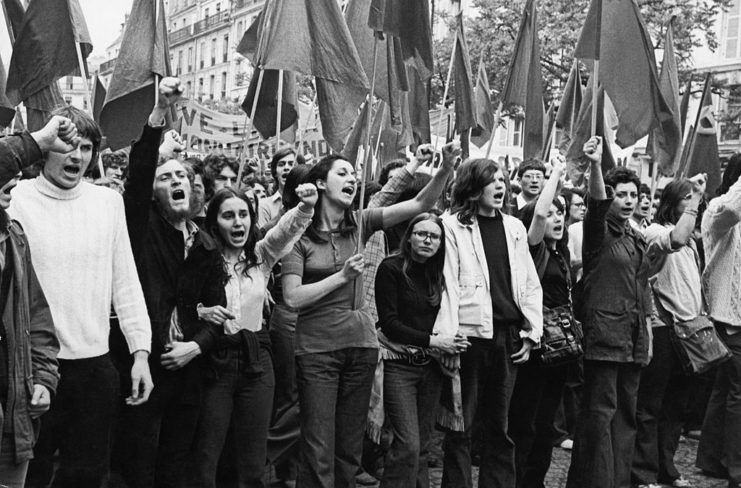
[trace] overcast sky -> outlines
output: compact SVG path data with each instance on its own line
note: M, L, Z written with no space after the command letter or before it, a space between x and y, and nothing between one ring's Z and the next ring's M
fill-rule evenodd
M93 43L94 49L92 55L105 57L105 49L116 39L120 32L120 24L123 22L125 14L130 11L133 0L79 0L81 6L84 14Z

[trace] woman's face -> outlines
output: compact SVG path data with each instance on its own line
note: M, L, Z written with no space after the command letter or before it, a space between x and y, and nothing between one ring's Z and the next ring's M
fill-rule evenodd
M318 181L318 188L324 191L324 198L337 204L343 207L349 208L352 204L357 190L357 182L353 166L347 161L339 159L335 161L327 176L326 181Z
M544 236L546 240L557 241L563 238L565 223L565 216L563 210L559 209L555 204L551 204L546 220L546 226Z
M636 208L638 200L638 189L634 183L618 183L615 187L615 194L614 199L608 212L623 221L627 221L633 214Z
M235 249L239 249L243 248L247 240L251 222L249 210L247 202L239 198L233 197L223 201L219 209L217 217L217 223L218 231L226 246Z
M423 262L432 257L437 253L440 248L442 236L442 232L440 226L429 220L423 220L415 224L410 235L410 244L412 259L419 262Z
M584 220L586 208L583 197L573 193L572 197L569 212L570 218L573 223L580 222Z

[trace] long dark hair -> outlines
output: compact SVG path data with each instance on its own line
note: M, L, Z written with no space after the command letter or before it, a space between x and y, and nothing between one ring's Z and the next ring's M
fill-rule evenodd
M326 181L329 173L336 161L347 161L344 157L335 154L323 157L311 168L304 182L316 184L318 180ZM322 205L324 204L324 192L317 184L318 192L318 197L311 225L307 229L306 234L313 242L325 242L326 240L320 234L317 228L321 214ZM350 235L354 232L357 225L352 212L352 207L348 207L344 212L339 231L343 237Z
M305 182L307 176L310 171L310 167L302 164L293 167L287 176L282 196L282 202L285 210L289 210L296 206L300 203L300 200L296 194L296 188L301 184Z
M564 213L563 232L562 238L556 242L556 248L559 253L565 256L568 255L568 237L567 214L565 200L560 195L556 195L551 204ZM537 199L530 202L523 207L520 212L520 219L523 223L528 232L534 217L535 208L537 204Z
M675 225L681 216L677 210L678 204L685 198L687 194L692 192L692 184L688 179L682 178L673 180L667 185L662 192L658 207L655 216L655 222L662 225L670 224Z
M250 220L250 224L247 234L247 238L243 248L244 258L240 263L244 265L243 274L246 276L249 269L259 264L255 251L256 244L258 240L258 233L256 222L255 210L247 197L230 188L224 188L216 192L208 207L206 214L204 226L207 231L215 240L219 249L222 253L225 246L225 242L219 231L217 221L221 205L227 200L232 198L236 198L245 201L249 210Z
M440 246L437 252L424 263L424 269L425 281L427 285L426 298L429 304L434 307L440 304L442 292L444 288L445 284L443 273L443 269L445 258L445 232L440 217L434 213L426 212L418 215L411 220L406 230L401 239L398 254L403 258L403 264L402 269L407 282L410 287L415 287L409 275L409 269L412 265L413 261L410 240L414 227L418 222L425 221L429 221L435 223L440 228L441 236Z
M721 184L716 191L717 196L725 195L730 188L741 176L741 153L736 153L729 160L724 171Z
M484 188L494 181L494 175L501 170L506 174L506 170L496 162L490 159L469 159L462 164L457 171L457 176L452 192L451 213L458 213L458 220L465 225L472 225L474 216L478 214L479 207L478 200ZM505 203L508 199L509 188L506 184ZM505 175L505 181L509 179Z

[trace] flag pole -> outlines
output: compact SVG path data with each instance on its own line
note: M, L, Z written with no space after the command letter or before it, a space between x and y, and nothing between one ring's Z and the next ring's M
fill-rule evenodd
M501 115L503 107L503 103L501 100L498 105L497 110L495 114L494 122L492 130L487 146L486 154L485 158L489 159L493 143L495 136L497 130L501 119Z
M158 75L154 72L154 87L155 93L154 97L155 103L155 107L159 102L159 79ZM158 25L159 25L158 20L160 13L160 4L159 0L154 0L155 12L155 33ZM156 38L156 33L155 36Z
M299 129L299 146L301 155L304 156L304 143L305 133L308 129L308 125L313 118L317 101L317 97L315 94L312 104L311 108L303 129ZM299 126L300 128L300 121Z
M279 148L281 140L281 129L280 131L282 111L283 93L284 78L283 80L284 69L280 69L278 73L278 96L277 105L276 128L276 140L275 145L274 152L277 152Z
M263 78L264 70L261 69L259 73L255 94L250 114L249 119L245 128L245 133L244 137L243 150L246 154L248 141L252 130L253 120L255 115ZM237 188L241 188L242 184L242 179L246 162L246 157L240 161L237 178Z
M77 55L81 78L82 78L84 90L84 98L87 104L89 114L93 117L93 107L91 101L91 96L90 89L86 75L85 64L82 54L81 46L80 42L75 42L76 53ZM102 162L102 158L99 154L97 163L101 178L105 177L105 170Z
M434 151L432 152L437 152L439 137L439 130L442 125L445 111L445 103L447 99L454 62L456 49L457 49L458 38L457 33L453 41L453 45L451 57L449 63L440 110L437 127L437 136L435 140ZM447 139L447 132L445 136Z
M597 131L598 115L598 101L599 79L599 66L600 62L599 59L595 59L592 77L592 101L591 124L591 136L594 137Z

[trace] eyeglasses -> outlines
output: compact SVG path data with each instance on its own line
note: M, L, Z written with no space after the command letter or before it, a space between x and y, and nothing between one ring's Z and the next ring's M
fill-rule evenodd
M424 241L425 240L430 239L431 242L435 242L440 241L442 235L424 231L415 231L411 233L420 239Z

